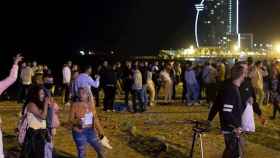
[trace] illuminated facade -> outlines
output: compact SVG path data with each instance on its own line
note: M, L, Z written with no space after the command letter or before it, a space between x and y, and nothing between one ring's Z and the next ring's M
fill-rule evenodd
M212 47L229 48L233 45L239 44L239 40L238 33L239 35L238 20L239 22L238 15L239 10L238 5L238 0L202 0L200 3L195 5L197 11L195 25L195 35L197 47Z
M239 35L240 49L243 50L247 51L251 51L253 50L253 46L254 36L252 33L240 33Z

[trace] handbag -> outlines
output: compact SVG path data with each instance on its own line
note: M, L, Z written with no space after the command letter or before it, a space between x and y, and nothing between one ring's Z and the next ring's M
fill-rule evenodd
M52 109L53 114L52 117L53 115L52 120L52 128L58 128L60 125L60 121L58 116L59 108L57 104L55 102L53 105L53 111Z
M241 127L244 132L255 132L255 126L254 117L254 113L252 104L248 103L247 102L246 107L242 115L242 123Z
M27 130L29 126L28 127L27 112L27 108L25 108L24 112L19 121L17 127L18 132L17 134L17 138L20 145L22 145L24 142Z

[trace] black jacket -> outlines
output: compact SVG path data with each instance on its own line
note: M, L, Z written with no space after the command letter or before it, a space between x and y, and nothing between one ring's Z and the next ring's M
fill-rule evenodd
M103 74L102 78L104 86L115 86L117 81L117 73L111 68L107 68L105 72Z
M254 90L252 86L251 79L249 78L245 78L245 79L241 85L240 88L239 88L242 101L242 105L246 105L247 102L250 97L253 97L255 103L255 97L256 99L255 95Z
M259 106L256 101L256 98L254 90L252 86L251 80L250 78L246 78L243 82L239 88L240 93L243 107L243 109L244 111L246 107L246 103L251 96L253 99L253 109L255 113L259 116L263 115L262 114L262 112ZM210 110L208 117L208 120L211 121L215 118L216 114L218 113L220 109L218 108L220 107L222 103L220 102L222 101L221 98L223 98L223 93L225 86L226 85L230 82L232 82L229 80L227 80L223 82L220 89L218 93L218 95L213 105Z
M221 128L223 131L232 132L234 128L237 128L241 126L241 118L243 111L244 113L245 107L242 103L240 93L238 87L237 87L231 83L233 82L225 81L223 87L219 93L214 105L213 106L210 110L210 112L208 118L209 121L212 121L217 113L219 112Z

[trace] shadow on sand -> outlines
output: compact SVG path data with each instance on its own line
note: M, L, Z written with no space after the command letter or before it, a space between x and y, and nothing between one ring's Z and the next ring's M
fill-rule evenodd
M123 125L126 126L123 131L125 140L128 144L128 146L144 156L150 158L188 158L188 154L184 152L189 151L189 150L182 146L177 144L168 142L164 137L156 137L146 136L142 134L137 130L135 126Z

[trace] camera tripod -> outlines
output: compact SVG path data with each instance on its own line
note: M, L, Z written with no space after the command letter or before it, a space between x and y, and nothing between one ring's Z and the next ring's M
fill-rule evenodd
M190 151L189 158L193 158L194 149L196 142L197 139L199 138L200 149L201 153L201 158L204 158L203 140L202 137L203 137L203 133L207 132L209 128L209 124L204 121L205 122L199 121L191 121L193 122L189 122L194 125L193 128L193 133L192 146Z
M188 157L191 158L193 158L194 150L195 145L198 138L199 138L201 154L201 158L204 158L204 154L203 143L202 137L203 133L208 132L209 130L210 124L206 121L188 120L184 120L186 121L176 121L171 124L175 124L189 124L193 125L193 130L192 128L193 133L192 146ZM170 124L172 123L168 122L170 123L155 121L146 121L145 124L154 125Z

